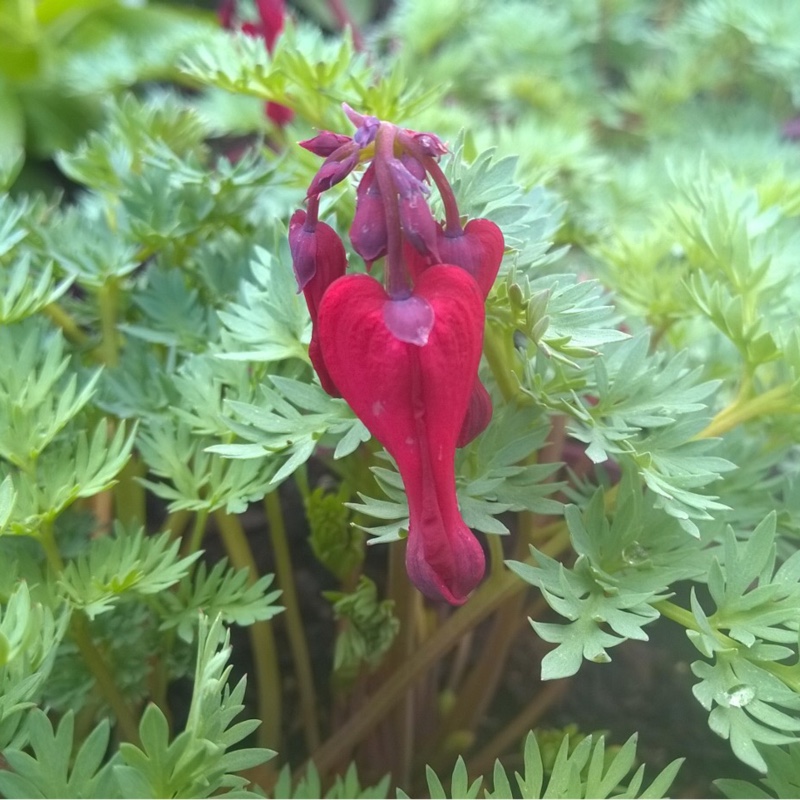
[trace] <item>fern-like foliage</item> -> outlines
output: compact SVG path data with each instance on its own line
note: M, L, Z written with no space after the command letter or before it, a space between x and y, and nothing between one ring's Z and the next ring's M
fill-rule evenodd
M227 663L230 656L230 637L218 616L211 624L203 618L198 631L198 656L194 679L194 691L185 730L171 740L167 719L157 706L149 704L142 717L139 730L141 746L128 743L121 744L119 754L121 763L114 768L115 775L125 797L201 797L218 796L259 797L243 789L247 781L235 773L266 761L275 754L270 751L257 748L232 749L261 724L256 719L232 723L243 708L244 678L231 690L227 684L231 668Z
M535 734L531 731L526 738L523 749L523 768L511 778L500 760L496 761L491 778L492 788L486 787L488 776L470 779L464 759L459 758L451 775L449 790L437 774L428 767L427 778L429 796L438 800L449 798L501 798L518 797L528 800L543 798L659 798L666 796L683 760L673 761L648 784L644 786L645 766L636 763L636 735L632 736L614 753L606 749L604 737L587 736L571 748L568 734L562 740L551 768L546 772L543 762L541 750ZM398 791L397 797L409 797L404 792Z
M153 537L146 537L142 529L132 534L118 524L114 534L92 541L87 552L68 564L60 579L60 584L71 606L83 610L90 619L112 608L116 603L129 597L155 595L161 593L181 580L188 572L192 563L199 557L200 552L181 558L179 554L180 540L172 540L169 532Z

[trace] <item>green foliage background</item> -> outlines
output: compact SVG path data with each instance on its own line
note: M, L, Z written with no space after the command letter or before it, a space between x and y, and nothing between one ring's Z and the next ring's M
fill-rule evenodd
M209 15L108 3L1 4L0 13L0 389L0 748L10 768L0 771L4 796L248 796L262 792L239 773L265 764L281 740L281 685L271 620L285 608L312 766L293 785L287 771L272 775L275 795L386 796L389 782L362 788L354 768L333 778L337 768L381 719L382 704L485 617L523 613L523 592L542 597L552 613L531 618L534 633L554 646L532 670L549 680L575 675L585 659L603 664L622 641L648 639L647 626L662 616L685 628L696 651L693 694L738 759L766 776L762 786L721 779L727 796L790 796L798 784L800 580L798 462L800 395L800 144L781 131L800 106L800 8L789 0L617 0L401 1L380 17L365 5L367 54L355 52L351 37L321 31L313 3L299 7L271 55L257 39L216 30ZM493 218L504 230L508 251L488 304L483 376L496 404L491 427L457 456L459 502L467 524L486 535L493 567L469 604L440 621L407 662L398 661L395 633L411 623L401 593L363 578L363 539L396 552L409 518L398 474L342 400L325 395L309 368L309 317L292 279L285 227L319 164L293 143L318 129L349 130L340 103L449 140L444 166L465 215ZM499 763L485 782L458 761L448 789L432 769L425 779L430 796L508 796L513 786L523 797L663 797L679 765L646 783L631 740L612 752L598 736L562 740L548 765L531 733L516 778ZM339 627L334 670L339 692L369 678L378 682L365 706L321 743L315 736L295 585L283 554L279 485L297 483L311 524L313 552L341 584L328 598ZM257 722L234 720L245 706L245 683L228 686L231 625L247 626L253 647ZM258 573L239 516L265 499L276 575ZM57 193L28 191L22 163L48 154L72 185L69 203ZM442 760L448 732L463 732L471 698L467 679L442 719L433 760ZM344 234L353 216L353 188L345 184L327 193L322 216ZM560 468L564 450L546 458L558 431L599 468L586 477ZM184 726L172 720L167 688L193 674L193 696ZM264 101L283 103L296 112L290 127L277 130L263 113ZM336 494L309 485L309 459L338 477ZM200 558L213 524L229 559L211 564ZM146 496L157 496L170 511L163 525L149 517ZM677 581L694 585L687 608L671 600ZM254 146L234 154L229 137L248 134Z

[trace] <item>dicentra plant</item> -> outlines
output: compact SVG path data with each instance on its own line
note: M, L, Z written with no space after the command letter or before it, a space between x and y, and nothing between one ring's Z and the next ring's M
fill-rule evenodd
M7 797L389 796L664 797L681 762L654 771L636 759L636 732L612 747L599 731L537 731L586 660L605 664L627 639L648 641L648 627L661 617L684 629L697 651L692 691L673 703L704 706L710 726L764 785L715 778L726 796L794 796L800 787L800 324L800 148L790 119L800 101L800 16L794 3L753 4L745 0L513 2L403 0L361 30L325 34L310 19L283 19L281 2L222 6L223 30L200 20L174 34L176 88L164 84L106 97L102 123L79 144L54 156L67 190L27 193L15 179L22 163L17 149L2 154L0 207L0 794ZM530 696L511 718L486 726L512 649L525 636L546 642L530 665ZM145 77L153 52L125 52L129 73ZM99 71L121 72L112 47L91 53Z

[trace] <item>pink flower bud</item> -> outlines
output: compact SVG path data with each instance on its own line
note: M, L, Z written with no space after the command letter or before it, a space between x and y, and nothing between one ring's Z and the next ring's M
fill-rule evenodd
M345 145L326 159L312 180L307 192L308 197L322 193L341 181L348 175L358 163L359 157L357 150L348 154L343 152L349 145Z
M471 274L478 284L486 297L490 291L501 265L505 247L503 233L496 224L486 219L475 219L469 221L462 232L454 236L449 236L441 225L437 226L436 244L439 258L442 262L457 265ZM406 257L410 273L414 279L432 263L430 258L419 258L406 251Z
M316 136L310 139L299 142L300 146L316 155L323 157L327 157L344 145L352 141L352 137L328 131L320 131Z
M354 249L365 261L369 269L373 262L386 254L387 246L387 229L386 216L382 198L375 177L375 167L371 164L364 173L357 190L356 210L350 230L350 238Z

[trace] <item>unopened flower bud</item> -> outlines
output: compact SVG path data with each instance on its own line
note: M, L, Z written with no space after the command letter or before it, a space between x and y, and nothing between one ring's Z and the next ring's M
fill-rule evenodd
M385 211L382 198L375 177L375 170L374 165L370 165L363 176L357 190L356 210L350 232L351 242L355 250L365 261L369 269L373 262L386 254L387 246L387 228Z
M341 159L336 157L339 152L338 150L327 158L312 180L307 192L308 197L322 193L343 180L353 169L358 163L359 157L357 151L353 152Z
M310 139L299 142L300 146L316 155L323 157L328 157L342 146L352 141L352 137L329 131L321 131L315 136Z

